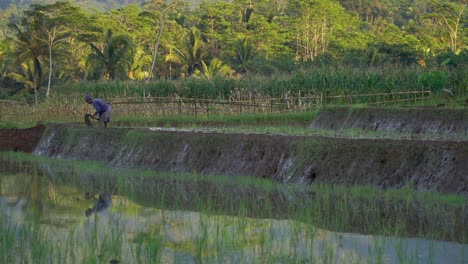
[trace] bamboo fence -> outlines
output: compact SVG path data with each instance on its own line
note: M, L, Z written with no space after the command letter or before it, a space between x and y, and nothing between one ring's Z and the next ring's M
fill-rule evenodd
M366 94L332 95L323 94L304 96L285 96L281 98L260 98L250 97L243 100L240 95L238 99L221 100L171 97L134 97L106 98L103 100L107 102L113 107L113 116L137 116L150 117L172 115L205 115L228 114L257 113L276 113L308 111L325 105L353 105L357 104L372 105L385 105L397 103L406 103L410 104L431 96L431 90L414 91ZM0 122L19 121L25 120L36 122L49 118L79 120L89 109L89 105L81 101L67 102L52 106L30 105L23 102L8 100L0 100Z
M155 114L160 115L169 115L173 114L186 115L236 114L249 113L261 113L268 112L273 113L306 111L326 105L351 105L356 104L379 105L385 105L404 102L413 103L424 99L431 95L431 91L411 91L407 92L399 92L367 94L335 95L321 95L274 98L251 98L247 100L222 100L187 98L163 97L133 97L111 98L105 100L112 105L113 111L125 115L139 113L145 115Z

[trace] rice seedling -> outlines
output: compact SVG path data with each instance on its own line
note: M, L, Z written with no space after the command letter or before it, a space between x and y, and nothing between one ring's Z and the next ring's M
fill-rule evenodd
M409 189L385 191L369 187L344 187L325 185L305 187L286 186L265 181L240 181L236 178L235 184L227 177L210 177L192 174L158 173L149 170L113 169L99 163L61 160L14 153L1 153L0 171L18 170L18 164L29 173L43 175L41 180L32 183L36 185L55 185L56 196L61 197L60 192L76 193L69 188L81 189L81 193L92 190L98 192L118 190L121 201L115 203L108 213L114 217L97 213L83 222L88 231L82 233L80 225L74 225L61 240L61 247L53 243L33 244L40 239L50 240L56 235L42 225L18 225L19 229L12 228L1 209L0 222L2 228L1 259L8 261L12 254L21 256L24 260L32 256L46 262L51 259L73 260L85 263L100 263L115 259L137 263L160 262L188 257L194 262L231 263L241 260L257 263L286 261L292 263L314 260L325 263L333 263L340 257L341 247L352 247L356 255L349 258L356 261L379 263L389 254L391 247L395 252L393 256L405 262L416 261L416 254L424 251L431 260L440 259L441 242L432 240L432 245L426 250L417 244L415 248L407 246L407 237L416 236L432 239L457 237L452 230L465 233L454 225L460 218L454 214L467 202L463 196L436 194L420 194ZM414 205L424 203L439 209L427 211L423 206L417 215L431 220L445 208L453 221L446 231L439 234L431 233L437 228L425 228L420 220L416 220L417 233L411 233L408 210L419 210ZM357 231L372 234L376 237L363 252L360 248L361 237L353 238L341 233L333 234L318 228L354 232L356 223L363 226ZM461 240L461 244L455 245L450 256L461 260L468 249ZM60 206L80 206L80 202L66 205L65 200L42 197L49 202L63 204ZM396 243L378 234L401 237ZM127 229L138 236L132 239L128 238ZM269 199L282 194L289 199ZM149 219L138 213L146 211ZM382 213L387 214L384 218L378 216ZM4 174L0 174L0 179L5 179ZM303 194L314 193L311 197ZM79 213L83 219L83 209ZM451 206L458 209L450 211ZM236 186L235 190L226 191Z

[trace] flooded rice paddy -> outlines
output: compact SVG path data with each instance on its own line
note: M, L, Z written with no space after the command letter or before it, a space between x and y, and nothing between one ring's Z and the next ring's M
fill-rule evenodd
M122 169L112 169L96 163L40 158L24 154L0 153L0 263L7 263L468 263L467 231L463 229L466 217L466 196L448 196L446 204L437 202L424 206L420 200L406 198L401 203L388 199L380 200L349 193L340 195L338 189L320 192L309 187L289 186L248 179L174 174Z

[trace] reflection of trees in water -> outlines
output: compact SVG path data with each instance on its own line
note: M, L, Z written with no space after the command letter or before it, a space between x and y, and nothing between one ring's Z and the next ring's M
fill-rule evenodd
M20 196L27 199L28 203L32 204L32 210L31 212L34 219L41 219L42 215L42 211L44 208L43 199L49 195L48 192L43 192L43 184L48 184L47 178L43 179L41 170L37 170L38 166L35 162L29 162L25 161L21 162L17 162L1 159L0 166L0 173L6 174L0 178L0 183L5 188L0 188L0 191L10 193L15 193Z
M22 196L26 197L31 208L32 219L42 219L43 215L44 208L44 201L47 196L48 198L48 188L44 188L43 184L47 184L47 182L44 182L42 176L38 174L27 175L23 174L16 177L25 177L25 181L22 185L24 192L22 192ZM46 190L44 193L44 189Z
M30 184L26 185L28 187L30 195L30 199L34 205L35 208L38 209L35 213L39 214L36 216L40 216L43 206L43 201L42 197L43 193L43 183L38 175L33 175L31 180L32 180Z
M53 201L55 203L57 201L56 199L57 195L56 197L56 191L55 186L52 182L48 182L48 199Z
M261 218L293 219L327 229L348 232L379 234L398 229L403 236L428 237L434 236L438 239L453 241L460 241L468 232L464 226L468 218L468 214L462 211L460 206L423 200L419 200L416 196L409 201L381 196L370 198L346 191L332 189L328 191L310 187L281 184L276 185L246 184L241 181L211 181L209 176L205 176L201 179L194 176L186 177L182 174L163 174L155 172L151 175L142 176L138 170L129 170L124 173L105 170L78 172L76 167L68 163L63 166L49 165L42 163L38 166L47 172L40 180L49 185L47 194L42 197L47 203L47 214L57 208L67 208L67 213L78 219L84 219L83 213L89 206L95 206L83 198L85 191L92 193L111 193L115 195L124 196L140 206L160 208L166 210L187 210L220 215L243 216ZM120 212L131 214L135 211L131 203L117 207ZM41 186L27 186L26 191L30 187L36 198L41 191ZM430 230L457 230L457 232L445 232L435 233ZM29 176L36 179L36 184L38 176ZM55 195L54 199L48 198ZM433 216L437 211L437 217Z
M6 196L7 201L6 205L10 208L16 208L25 220L37 221L43 223L53 226L62 227L66 227L71 224L75 224L84 220L83 211L89 206L93 206L90 202L85 199L83 193L75 186L62 183L60 175L64 173L75 175L69 171L62 171L49 164L45 164L39 165L36 161L24 162L14 162L0 159L0 196ZM101 210L103 204L98 204L97 209Z

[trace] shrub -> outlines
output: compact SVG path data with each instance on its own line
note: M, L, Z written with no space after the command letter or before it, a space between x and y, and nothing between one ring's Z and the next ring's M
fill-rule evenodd
M431 89L433 92L438 93L442 92L445 86L446 87L449 83L450 79L448 73L444 71L430 71L432 72L423 73L418 76L418 83L424 87L427 88Z

